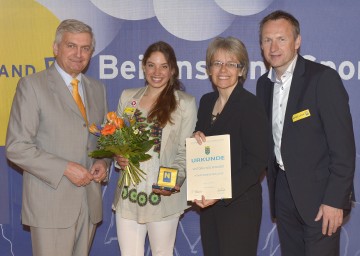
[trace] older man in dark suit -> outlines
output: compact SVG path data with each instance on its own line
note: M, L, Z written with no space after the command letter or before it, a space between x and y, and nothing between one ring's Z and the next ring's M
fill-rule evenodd
M282 11L275 11L264 18L260 24L260 39L264 57L271 67L269 72L260 77L257 84L257 94L263 101L267 110L272 131L270 144L272 152L268 169L268 180L273 217L276 217L282 253L283 256L304 256L339 255L340 232L344 215L350 211L353 194L353 181L355 166L355 147L352 120L348 103L348 96L340 78L336 71L323 65L306 60L298 54L301 42L299 22L290 14Z

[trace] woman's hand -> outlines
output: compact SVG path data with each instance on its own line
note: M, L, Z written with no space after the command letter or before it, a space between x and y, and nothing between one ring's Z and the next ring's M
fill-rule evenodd
M120 155L116 155L114 158L121 168L122 169L124 169L127 165L128 167L129 162L130 161L126 158Z
M207 141L206 140L205 134L204 133L200 131L195 131L197 132L194 132L192 137L195 138L199 145L203 144L201 143L203 142Z
M201 208L205 208L210 206L214 204L220 200L218 199L205 199L204 195L203 197L202 195L202 200L197 200L196 198L193 202Z
M164 190L160 189L153 189L152 191L157 194L164 196L171 196L172 194L180 192L180 187L178 185L174 185L176 186L174 187L175 191Z

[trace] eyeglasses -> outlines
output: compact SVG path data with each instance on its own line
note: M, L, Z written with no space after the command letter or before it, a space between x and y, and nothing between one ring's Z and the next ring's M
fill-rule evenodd
M218 69L220 69L224 64L226 68L231 69L235 69L242 68L243 66L242 64L238 63L230 62L224 63L220 61L215 61L211 63L210 66L211 67Z

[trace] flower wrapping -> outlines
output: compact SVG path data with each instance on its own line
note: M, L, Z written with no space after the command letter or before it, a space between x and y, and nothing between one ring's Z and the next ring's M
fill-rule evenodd
M121 171L123 172L119 180L118 187L129 186L130 182L134 185L139 184L142 179L145 179L146 173L140 169L140 162L146 161L150 159L151 155L147 154L154 144L154 140L150 139L150 130L148 128L146 123L139 123L133 118L129 118L129 116L120 117L114 112L109 112L106 117L106 122L99 126L93 124L89 127L89 131L96 136L98 136L98 149L91 152L88 155L93 158L110 158L116 155L121 155L129 160L129 164Z

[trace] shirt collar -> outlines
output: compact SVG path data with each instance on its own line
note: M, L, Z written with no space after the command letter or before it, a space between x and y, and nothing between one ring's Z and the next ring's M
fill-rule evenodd
M56 61L55 62L55 67L60 74L64 81L66 85L70 85L70 84L72 80L74 78L67 73L60 67ZM75 78L79 80L79 85L81 82L81 73L76 77Z
M298 58L298 54L296 54L294 58L282 76L282 77L286 76L293 75L296 64ZM278 82L278 80L276 76L275 70L271 67L269 71L268 76L267 76L273 83Z

